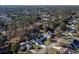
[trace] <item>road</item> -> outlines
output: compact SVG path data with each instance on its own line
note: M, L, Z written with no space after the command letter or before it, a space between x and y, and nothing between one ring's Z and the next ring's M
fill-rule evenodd
M66 36L68 37L61 37L64 38L68 38L69 39L70 38L79 39L78 37L70 36Z

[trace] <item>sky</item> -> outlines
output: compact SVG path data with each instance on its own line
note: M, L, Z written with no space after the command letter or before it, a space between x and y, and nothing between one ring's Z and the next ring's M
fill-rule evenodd
M78 0L0 0L0 5L79 5L79 4Z

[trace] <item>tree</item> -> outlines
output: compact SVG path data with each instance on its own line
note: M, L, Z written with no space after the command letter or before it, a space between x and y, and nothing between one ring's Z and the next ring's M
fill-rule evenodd
M11 53L16 54L18 50L18 45L20 44L16 43L11 44L13 43L10 44L10 49Z
M0 45L2 45L6 43L7 39L6 35L5 37L1 32L0 34Z
M79 48L76 49L76 54L79 54Z

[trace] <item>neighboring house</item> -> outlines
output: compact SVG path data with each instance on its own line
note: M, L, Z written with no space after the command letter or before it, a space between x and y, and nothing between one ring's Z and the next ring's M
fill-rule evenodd
M45 43L43 42L47 39L52 37L52 33L49 31L45 33L40 33L39 37L35 37L33 38L34 42L35 42L41 45Z
M42 20L47 21L50 19L48 18L42 18Z
M23 43L20 43L19 48L19 50L28 50L32 47L29 43L25 42L21 42Z
M20 42L19 50L24 50L26 47L26 42L22 42L21 44Z
M60 54L74 54L74 51L68 48L66 48L62 47L59 51Z
M0 26L0 33L3 33L1 34L6 35L6 33L4 27Z
M76 28L74 24L70 25L67 25L67 31L70 32L76 32Z
M3 27L0 27L0 32L5 31Z
M70 32L76 32L76 26L75 28L76 20L70 20L66 26L67 27L67 31Z
M43 18L46 18L44 17L49 18L50 18L50 15L48 14L44 14L40 16Z
M7 54L11 52L7 50L10 50L8 48L8 44L7 46L1 47L0 48L0 54Z
M51 17L52 21L55 21L57 19L55 18L57 17L53 16Z

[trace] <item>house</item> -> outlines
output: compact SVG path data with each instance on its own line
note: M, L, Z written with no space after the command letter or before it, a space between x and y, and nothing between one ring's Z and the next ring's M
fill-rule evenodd
M1 34L6 35L5 28L1 26L0 27L0 33L3 33Z
M49 35L47 31L46 33L43 33L43 36L46 38L50 38L51 37L50 33Z
M74 24L70 25L65 26L67 27L67 31L70 32L76 32L76 28Z
M59 51L60 54L74 54L74 51L68 48L66 48L62 47Z
M20 43L19 48L19 50L30 50L31 46L32 47L29 43L25 42L21 42L23 43Z
M20 42L19 49L20 50L24 50L26 47L26 42L22 42L21 44Z
M5 43L1 45L0 43L0 54L6 54L10 53L9 47L10 47L8 43L5 42Z
M6 47L0 47L0 54L7 54L11 51L7 51L9 50L8 47L9 46L4 46Z
M43 42L47 39L45 37L41 37L39 38L38 38L34 41L37 43L41 45L45 43Z
M36 36L32 35L31 37L31 41L34 43L38 45L39 43L40 45L44 44L44 42L46 39L51 37L51 32L48 33L47 31L46 33L40 32L38 36Z
M51 16L48 14L44 14L40 16L43 18L46 18L44 17L48 18Z
M55 21L56 19L55 15L54 17L53 15L51 18L52 21Z
M42 20L47 21L50 19L48 18L42 18Z
M70 20L69 20L67 25L66 25L68 33L69 32L76 32L76 28L75 25L76 24L76 20L72 19Z
M0 26L0 32L5 31L4 28L5 27Z
M36 21L38 21L36 22L41 21L41 16L36 16Z

